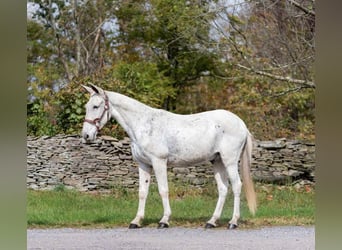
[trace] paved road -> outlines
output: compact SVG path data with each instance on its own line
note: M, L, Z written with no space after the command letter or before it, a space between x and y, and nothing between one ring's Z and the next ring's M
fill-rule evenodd
M274 250L281 249L302 250L315 249L315 231L314 227L270 227L258 229L244 230L237 230L213 229L209 230L201 229L194 229L176 227L174 228L164 229L144 228L136 230L129 230L125 228L105 229L31 229L27 231L27 250L49 249L82 250L87 249L96 250L109 249L107 250L120 249L134 250L143 249L178 249L194 250L207 249L228 249L232 250L239 249L244 250L251 249L255 250L262 249L264 250L269 249Z

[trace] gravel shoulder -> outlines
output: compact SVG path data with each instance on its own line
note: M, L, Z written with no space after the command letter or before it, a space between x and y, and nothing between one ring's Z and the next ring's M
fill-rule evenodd
M27 250L50 249L60 250L62 249L73 250L78 249L82 250L87 249L145 249L191 249L195 250L204 249L239 249L243 250L252 249L270 249L275 250L279 249L304 250L315 249L315 228L311 226L310 227L294 226L284 226L280 227L268 227L257 229L247 229L227 230L223 228L207 230L200 228L189 228L175 227L164 229L145 228L134 230L130 230L126 228L102 229L73 229L69 228L57 229L27 229Z

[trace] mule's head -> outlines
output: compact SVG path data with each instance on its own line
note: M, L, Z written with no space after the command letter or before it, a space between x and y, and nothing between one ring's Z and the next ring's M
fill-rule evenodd
M86 105L86 114L82 130L82 136L84 140L88 141L92 141L96 139L97 132L105 125L110 118L110 114L108 97L102 89L94 85L92 85L89 87L82 85L90 94L90 98Z

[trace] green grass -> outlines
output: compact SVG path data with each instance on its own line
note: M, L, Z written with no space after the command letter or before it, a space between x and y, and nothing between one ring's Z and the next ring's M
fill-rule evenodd
M29 190L27 196L27 211L28 227L105 227L128 226L130 222L135 216L138 204L138 190L113 189L110 194L92 194L66 190L61 186L52 191L35 191ZM242 194L240 227L245 228L273 225L314 225L314 190L308 188L299 190L289 186L258 185L255 187L258 195L258 211L254 217L249 213L244 196ZM204 189L175 186L170 186L170 199L172 214L170 222L172 226L179 226L202 227L211 216L215 208L217 197L216 187L212 186ZM156 186L152 183L146 206L144 226L156 226L163 213L161 201ZM225 226L231 217L233 202L231 191L225 203L224 211L219 222L220 226Z

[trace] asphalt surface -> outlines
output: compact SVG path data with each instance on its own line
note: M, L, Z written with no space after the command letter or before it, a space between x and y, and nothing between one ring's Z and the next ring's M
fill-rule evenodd
M135 250L142 249L178 249L192 249L196 250L205 249L213 249L217 250L222 249L239 249L244 250L251 249L255 250L260 249L264 250L269 249L275 250L280 249L302 250L315 249L315 231L314 227L286 226L282 227L269 227L258 229L248 229L227 230L223 228L216 229L188 228L174 227L166 229L143 228L130 230L126 228L102 229L72 229L68 228L58 229L27 229L27 250L50 249L82 250L86 249L97 250L107 249L109 250L118 249L131 249Z

